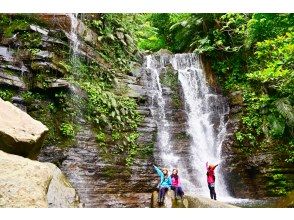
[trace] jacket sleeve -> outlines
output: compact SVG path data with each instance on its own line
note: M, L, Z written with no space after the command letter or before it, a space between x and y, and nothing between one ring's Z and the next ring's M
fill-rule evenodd
M157 167L154 165L153 166L157 173L162 179L164 176L163 172Z
M181 180L182 179L178 178L178 186L181 187Z
M218 165L218 164L214 166L213 169L214 170Z
M170 175L168 179L169 181L168 185L169 183L169 187L173 186L172 185L172 182L171 177Z

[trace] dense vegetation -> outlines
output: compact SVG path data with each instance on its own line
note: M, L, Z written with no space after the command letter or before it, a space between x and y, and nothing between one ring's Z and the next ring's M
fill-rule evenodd
M95 60L72 51L70 43L64 33L59 30L50 30L48 35L57 42L62 42L57 45L50 45L42 38L41 33L34 31L29 26L33 24L48 30L53 28L38 16L27 14L8 15L2 14L0 18L0 40L11 48L15 57L20 61L24 61L30 72L22 75L28 87L26 91L18 90L13 87L0 85L0 98L11 101L12 97L18 95L24 100L28 113L45 124L49 129L49 134L45 141L45 145L54 145L62 148L73 146L76 140L76 136L83 128L78 120L86 120L94 127L96 139L106 159L112 160L112 154L120 155L121 163L131 165L139 150L139 146L136 141L139 135L136 128L142 119L137 110L137 104L135 100L127 96L128 90L124 84L119 81L119 77L129 74L133 63L138 62L136 54L136 46L133 41L132 33L127 26L131 17L118 14L90 14L80 19L98 35L98 42L95 49L100 57ZM63 89L54 89L50 88L51 79L61 78L71 83L69 90ZM20 72L11 70L8 63L4 62L1 69L5 74L20 76ZM39 55L47 51L51 54L44 58ZM42 65L43 61L51 65ZM49 67L54 66L55 70ZM15 39L12 43L10 39Z

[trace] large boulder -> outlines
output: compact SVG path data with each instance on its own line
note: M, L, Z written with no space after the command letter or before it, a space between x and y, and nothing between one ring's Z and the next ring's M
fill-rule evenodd
M175 200L173 191L169 190L166 194L165 199L165 201L163 206L158 206L157 200L158 198L158 192L156 191L153 192L151 198L151 207L154 208L237 208L237 206L234 206L229 204L198 196L188 196L184 195L183 200Z
M0 207L23 207L27 208L40 207L79 207L79 198L75 190L62 173L54 164L35 161L15 155L8 154L0 150Z
M10 102L4 101L0 97L0 150L10 153L19 155L33 159L37 156L45 138L48 128L40 122L34 119L29 115L23 111L16 107Z
M154 208L188 208L188 202L186 198L185 198L182 200L175 200L174 196L174 192L172 190L168 190L168 191L165 196L164 205L160 206L159 205L157 202L158 200L158 192L156 191L153 192L151 198L151 207Z

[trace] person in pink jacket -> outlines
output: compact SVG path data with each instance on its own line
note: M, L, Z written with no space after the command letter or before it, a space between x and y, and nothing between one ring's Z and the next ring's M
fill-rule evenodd
M183 198L184 192L183 192L180 179L178 175L178 170L174 168L171 175L172 184L171 189L174 191L175 195L175 199L178 199L179 196L182 200Z
M210 195L211 199L212 199L216 200L215 183L215 177L214 170L218 165L219 164L215 165L210 164L209 166L208 162L206 162L207 176L208 187L210 191Z

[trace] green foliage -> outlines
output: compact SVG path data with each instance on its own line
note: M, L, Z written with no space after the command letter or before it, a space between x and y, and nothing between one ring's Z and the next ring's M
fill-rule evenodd
M288 186L285 176L282 174L273 174L273 175L269 177L269 181L267 185L267 186L269 189L270 194L273 196L283 196L287 194Z
M94 84L94 83L85 82L80 85L87 93L87 113L90 120L99 131L96 136L97 141L104 146L111 143L115 145L118 149L117 150L122 152L126 154L125 160L127 166L131 165L137 153L137 145L136 140L138 137L136 130L141 119L140 115L137 111L137 105L135 101L127 97L115 95L113 92L104 90L102 86L98 83Z
M99 142L103 142L103 144L106 140L106 134L103 132L101 131L97 133L96 136L96 140Z
M129 72L129 62L137 59L132 55L137 51L136 44L137 38L135 34L137 32L138 28L137 22L139 17L132 14L114 14L108 13L106 14L100 14L99 18L87 20L88 26L92 28L98 35L98 40L101 44L101 49L98 54L106 61L115 69L116 68L123 72Z
M290 141L289 145L284 146L283 149L288 157L288 158L284 161L290 164L293 164L294 162L294 140Z
M68 138L74 138L76 133L73 125L69 123L62 123L60 126L60 130L63 136L67 137Z
M21 93L21 96L23 99L27 104L31 104L35 99L36 98L34 94L30 91L26 91L26 92Z
M247 26L246 34L247 36L245 42L247 47L249 47L254 44L271 38L275 38L280 35L282 35L286 32L293 31L293 28L294 18L293 14L285 14L261 13L257 13L252 15L252 18L248 21Z
M131 166L133 164L136 154L137 156L138 149L138 145L136 141L139 136L139 133L135 132L133 132L129 134L130 135L126 137L126 140L128 144L128 149L127 147L128 152L128 156L126 158L126 164L127 166Z
M14 20L12 21L9 19L8 23L6 19L5 20L6 23L3 22L1 25L3 28L3 33L6 38L12 37L16 30L26 30L28 27L28 22L23 20Z
M15 91L11 89L5 88L0 88L0 98L1 98L5 101L11 101L11 98L15 95Z
M89 83L83 83L82 88L87 92L88 96L88 110L92 120L97 127L103 128L107 127L112 130L115 129L123 130L134 129L137 127L137 123L140 119L138 112L136 110L136 105L135 101L127 97L120 97L115 95L111 92L107 91L103 91L99 84L94 85Z

